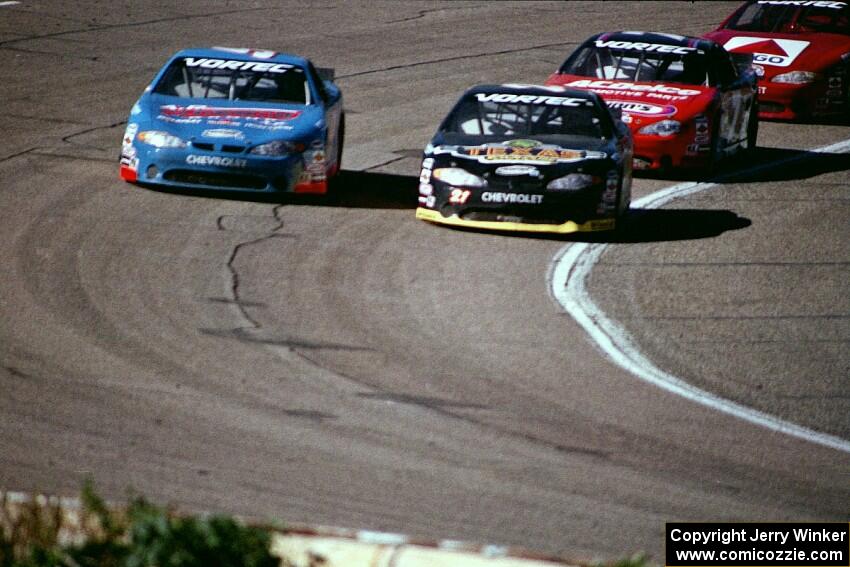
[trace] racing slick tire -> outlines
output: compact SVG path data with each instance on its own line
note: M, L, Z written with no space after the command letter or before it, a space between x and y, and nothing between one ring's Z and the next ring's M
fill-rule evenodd
M342 170L341 166L343 154L345 131L345 113L343 112L340 117L336 161L337 166L334 175L328 179L328 190L323 199L329 203L337 203L341 187L341 174Z
M630 214L630 198L623 198L623 177L621 174L621 181L617 197L617 212L615 218L615 227L614 234L616 239L621 239L629 232Z
M707 179L710 178L717 173L722 161L722 152L720 146L720 132L721 112L718 108L713 118L710 130L710 148L708 160L704 167L703 173L703 177Z
M339 174L341 170L341 166L343 154L344 141L345 135L345 113L341 112L340 121L338 137L337 158L337 171L335 177L336 178Z
M758 102L755 101L750 111L747 128L747 136L745 149L743 153L745 157L752 156L756 148L758 135L759 125L758 113L759 109Z

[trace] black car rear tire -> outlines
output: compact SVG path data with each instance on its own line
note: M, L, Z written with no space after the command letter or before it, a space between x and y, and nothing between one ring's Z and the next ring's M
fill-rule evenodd
M747 129L747 138L745 150L745 155L749 156L753 154L757 146L757 142L759 126L758 114L759 110L758 102L754 101L753 105L750 112Z

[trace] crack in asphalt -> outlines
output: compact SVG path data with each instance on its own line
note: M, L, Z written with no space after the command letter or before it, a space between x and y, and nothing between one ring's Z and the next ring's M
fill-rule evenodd
M251 328L255 330L262 328L261 324L249 314L247 307L249 303L242 300L240 292L240 287L241 281L239 272L235 266L235 262L238 255L243 248L257 244L281 236L278 231L282 229L284 224L279 215L279 211L285 205L276 205L273 209L272 213L278 224L270 230L268 234L259 238L238 243L233 248L226 264L227 268L231 275L231 293L233 302L243 318L251 324ZM224 230L221 224L222 215L217 220L217 226L220 230Z
M362 171L371 171L399 161L406 158L408 156L400 156L375 165L368 167Z
M79 136L99 130L115 128L126 124L128 120L124 119L107 125L90 127L74 133L65 136L61 138L61 141L79 147L91 147L92 149L103 150L105 148L100 148L86 144L77 144L70 139Z
M527 47L474 54L462 55L404 64L394 65L382 68L363 71L337 76L336 80L346 79L390 71L404 69L409 69L415 67L468 59L472 59L491 56L518 53L552 47L561 47L573 45L578 45L579 42L572 41L568 42L561 42L531 46Z
M11 376L19 378L31 378L31 375L28 374L12 366L3 366L3 369L7 371Z
M244 342L287 347L291 349L296 348L328 350L353 351L373 351L370 348L336 343L313 341L297 339L284 339L257 337L247 333L244 327L226 330L206 328L199 329L200 333L210 336L233 339ZM243 306L246 302L238 302Z
M51 38L59 37L67 35L137 27L153 24L165 23L186 20L207 18L240 13L244 13L268 10L273 8L267 7L259 7L224 11L204 14L188 15L182 15L128 23L99 25L84 29L68 30L46 34L34 35L2 41L0 41L0 47L19 42Z
M355 377L331 368L325 365L297 349L291 349L300 357L317 368L362 387L372 390L375 394L363 393L357 395L362 398L372 398L385 401L388 399L428 410L448 418L463 422L488 431L494 431L505 436L521 440L534 445L552 450L560 454L577 454L606 459L611 459L611 452L585 447L581 447L552 442L527 433L518 432L483 420L448 409L449 405L461 408L465 407L475 409L489 409L485 407L478 408L471 404L463 404L463 402L455 402L448 404L446 400L441 400L437 403L427 398L395 393L367 380Z
M62 57L62 58L95 62L99 60L97 56L83 56L75 55L30 49L26 49L17 47L0 46L0 50L10 51L15 52L38 55L46 55L52 57Z
M50 153L52 148L47 146L34 146L0 158L0 163L2 163L29 153L32 153L39 156L90 161L111 162L115 160L102 158L96 158L85 156L61 154L62 153ZM87 144L76 143L70 139L72 138L102 129L109 129L126 124L126 119L109 125L89 127L62 137L60 141L75 147L92 149L98 151L106 151L107 149ZM14 115L4 115L15 117ZM57 120L57 122L65 122L63 121Z
M0 163L2 163L23 155L40 150L45 148L42 146L35 146L29 148L7 156L0 157Z
M67 124L79 126L88 126L88 123L81 122L57 118L51 117L26 115L22 114L6 113L0 113L0 117L6 118L37 121L61 124Z
M117 163L117 160L113 158L106 158L56 153L51 153L46 147L33 152L33 154L41 157L63 159L69 160L97 162L113 164ZM101 149L92 147L92 149L96 149L102 151ZM82 148L86 146L78 146Z
M249 313L247 308L254 303L241 297L241 276L235 265L238 254L246 248L280 236L279 232L285 224L279 215L284 205L275 205L273 215L278 223L265 236L236 244L232 249L226 265L231 277L230 298L217 298L218 302L228 302L235 306L242 318L250 325L229 330L199 329L206 335L227 338L244 338L252 342L286 348L290 352L315 368L368 390L356 395L362 399L382 401L392 401L422 408L452 419L554 451L559 454L577 454L606 459L611 459L611 452L588 447L572 446L543 439L534 435L513 430L450 409L484 410L490 409L483 405L406 394L392 391L366 379L356 377L325 365L308 352L330 348L334 349L370 351L374 349L346 345L324 344L295 340L278 340L252 337L248 332L262 329L262 324ZM219 216L217 226L223 231Z
M384 24L390 24L401 23L424 18L428 14L440 12L447 12L453 10L469 9L471 7L479 7L482 5L478 5L455 7L445 7L430 9L419 10L417 15L384 22Z

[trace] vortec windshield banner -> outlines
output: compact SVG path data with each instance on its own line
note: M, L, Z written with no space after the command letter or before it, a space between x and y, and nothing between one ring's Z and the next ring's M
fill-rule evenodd
M808 567L848 567L850 563L850 524L846 523L666 523L666 567L673 567L765 567L769 566Z
M784 5L788 5L804 7L816 7L836 9L841 9L847 6L847 3L838 1L818 0L759 0L757 4Z
M258 72L284 73L293 68L293 65L283 64L275 64L267 62L242 61L207 58L194 58L188 57L184 59L186 67L198 67L208 69L239 70L250 70Z
M639 42L620 41L608 40L596 40L594 45L598 48L618 49L651 52L679 54L684 55L696 51L696 48L680 46Z
M563 106L578 107L583 105L591 106L593 103L587 99L544 95L527 95L503 93L495 93L489 94L481 93L477 93L476 97L479 102L514 103L527 104L541 104L557 106Z

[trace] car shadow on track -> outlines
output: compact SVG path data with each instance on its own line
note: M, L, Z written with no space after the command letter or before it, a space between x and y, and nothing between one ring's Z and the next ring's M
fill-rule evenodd
M518 238L572 242L603 243L640 243L690 240L716 237L728 231L746 228L752 224L749 219L727 210L675 209L633 209L629 211L628 220L624 227L615 231L607 232L560 234L511 232L507 231L485 231L472 228L458 227L439 227L444 229L486 233Z
M342 170L332 183L332 192L326 196L280 193L254 193L221 189L198 190L145 185L146 188L159 192L178 195L216 199L264 203L351 208L386 209L415 209L417 205L418 189L418 181L417 177L375 172Z
M716 181L724 184L798 180L814 177L822 174L850 170L850 156L846 154L810 151L780 148L758 148L755 158L744 171L729 171ZM758 168L759 164L765 167Z
M825 173L850 170L850 159L847 154L820 152L782 148L757 147L750 156L737 156L723 162L710 172L700 171L691 171L686 169L667 172L636 172L636 178L659 179L674 181L696 181L727 184L775 181L785 181L809 178Z
M623 243L660 242L711 238L716 237L728 231L742 229L750 226L752 222L747 218L739 216L734 211L725 210L678 209L636 209L629 212L629 220L625 227L609 235L601 235L599 240L604 242Z

